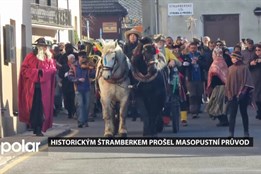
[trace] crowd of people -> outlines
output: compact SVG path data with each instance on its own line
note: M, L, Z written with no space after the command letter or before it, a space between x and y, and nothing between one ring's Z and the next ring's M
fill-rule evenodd
M166 37L162 35L155 35L153 38L158 50L164 55L169 68L169 77L168 82L170 87L168 93L172 102L165 107L163 115L168 115L173 118L176 114L180 114L181 118L181 123L184 127L188 125L187 118L189 112L192 119L196 119L200 117L202 103L206 103L206 111L212 119L219 119L217 126L229 126L229 137L234 137L235 122L238 108L240 108L243 124L245 137L249 136L249 127L247 110L247 106L250 104L256 108L257 112L256 118L261 120L261 88L260 84L261 66L261 44L254 44L253 39L247 39L243 42L238 43L234 48L232 53L226 46L225 41L220 40L212 41L209 37L205 36L202 41L195 38L191 42L179 36L174 40L171 36ZM96 61L95 56L101 56L101 44L97 41L88 41L84 43L79 42L76 49L72 44L68 43L64 44L60 43L50 48L44 38L40 38L35 42L35 46L32 52L28 54L22 64L19 82L19 117L20 121L27 123L37 136L43 136L43 132L52 126L52 115L56 116L63 107L67 110L69 119L74 118L78 118L78 127L88 126L88 122L94 120L96 107L99 102L95 92L95 77ZM125 32L126 43L122 45L124 53L131 60L134 48L138 45L139 41L142 37L141 33L134 29ZM135 106L135 95L131 92L129 110L129 116L133 117L133 121L140 115Z
M207 36L201 41L195 38L193 41L189 42L178 36L175 42L170 36L160 40L165 43L165 48L169 49L181 63L182 65L175 63L175 67L177 67L179 71L179 77L180 93L178 93L180 99L184 99L184 90L186 94L185 100L180 100L181 105L183 102L183 107L180 107L181 111L186 111L180 113L182 122L185 127L187 124L187 111L191 114L192 119L195 119L199 117L201 110L201 104L206 102L206 111L211 118L220 120L217 126L229 126L229 136L234 137L235 122L238 108L239 107L242 118L245 138L249 136L247 106L252 105L257 111L256 119L260 119L261 115L260 96L261 91L259 79L261 74L260 63L261 54L260 49L261 44L254 44L253 39L246 39L244 44L241 42L235 45L231 53L226 46L225 41L219 40L213 41ZM163 50L162 52L167 56L167 51ZM156 44L158 45L157 39L155 39ZM172 63L170 67L174 67ZM208 96L209 101L206 100Z

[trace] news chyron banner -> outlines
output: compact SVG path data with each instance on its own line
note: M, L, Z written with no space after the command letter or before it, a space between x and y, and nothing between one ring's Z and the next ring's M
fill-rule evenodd
M164 138L140 138L134 137L136 138L131 137L125 138L110 138L78 137L68 138L52 137L48 137L48 143L49 147L77 147L77 146L82 147L144 147L148 146L163 147L185 147L189 146L194 147L253 147L253 138L201 138L203 137L197 138L172 138L168 137Z

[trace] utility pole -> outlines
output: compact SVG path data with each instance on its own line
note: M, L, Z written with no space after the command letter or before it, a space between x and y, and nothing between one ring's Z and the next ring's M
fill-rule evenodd
M89 20L86 21L87 35L87 39L89 40L90 39L89 28Z

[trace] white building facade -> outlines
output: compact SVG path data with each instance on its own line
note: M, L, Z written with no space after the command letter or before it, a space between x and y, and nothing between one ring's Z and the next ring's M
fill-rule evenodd
M179 36L187 37L190 41L193 36L199 38L208 34L214 40L218 39L225 40L232 46L244 38L251 38L256 42L261 42L261 17L254 14L254 10L259 11L257 7L261 8L260 0L221 0L217 1L211 0L143 0L143 27L146 32L145 35L160 33L175 38Z
M80 32L81 34L81 15L80 0L1 0L0 3L0 110L0 137L10 136L26 131L26 124L19 122L18 115L19 115L18 108L18 84L20 69L23 60L27 53L29 53L32 49L32 43L40 37L45 37L52 42L68 42L75 43L81 37Z
M25 125L19 122L18 117L18 104L17 100L18 96L18 92L17 88L20 69L21 63L23 59L27 52L31 51L32 37L31 17L30 8L30 1L26 0L2 0L0 3L0 103L1 110L0 119L0 137L8 136L16 134L25 130Z
M81 1L79 0L31 0L32 27L32 42L33 42L40 37L44 37L49 40L53 43L60 42L69 42L73 43L77 42L80 38L81 29L80 24L81 26L81 7L80 9Z

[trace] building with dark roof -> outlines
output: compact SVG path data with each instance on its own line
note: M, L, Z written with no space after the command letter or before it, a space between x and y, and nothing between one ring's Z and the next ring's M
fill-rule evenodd
M142 25L142 0L119 0L119 2L122 6L126 8L128 12L128 14L125 18L124 24L126 28L132 28L139 25Z
M122 35L121 25L123 18L124 17L128 14L127 10L117 1L119 0L82 0L82 5L83 27L83 35L87 36L89 32L89 34L90 38L97 39L102 37L104 39L121 39ZM89 31L88 33L87 23L87 19L89 22Z

